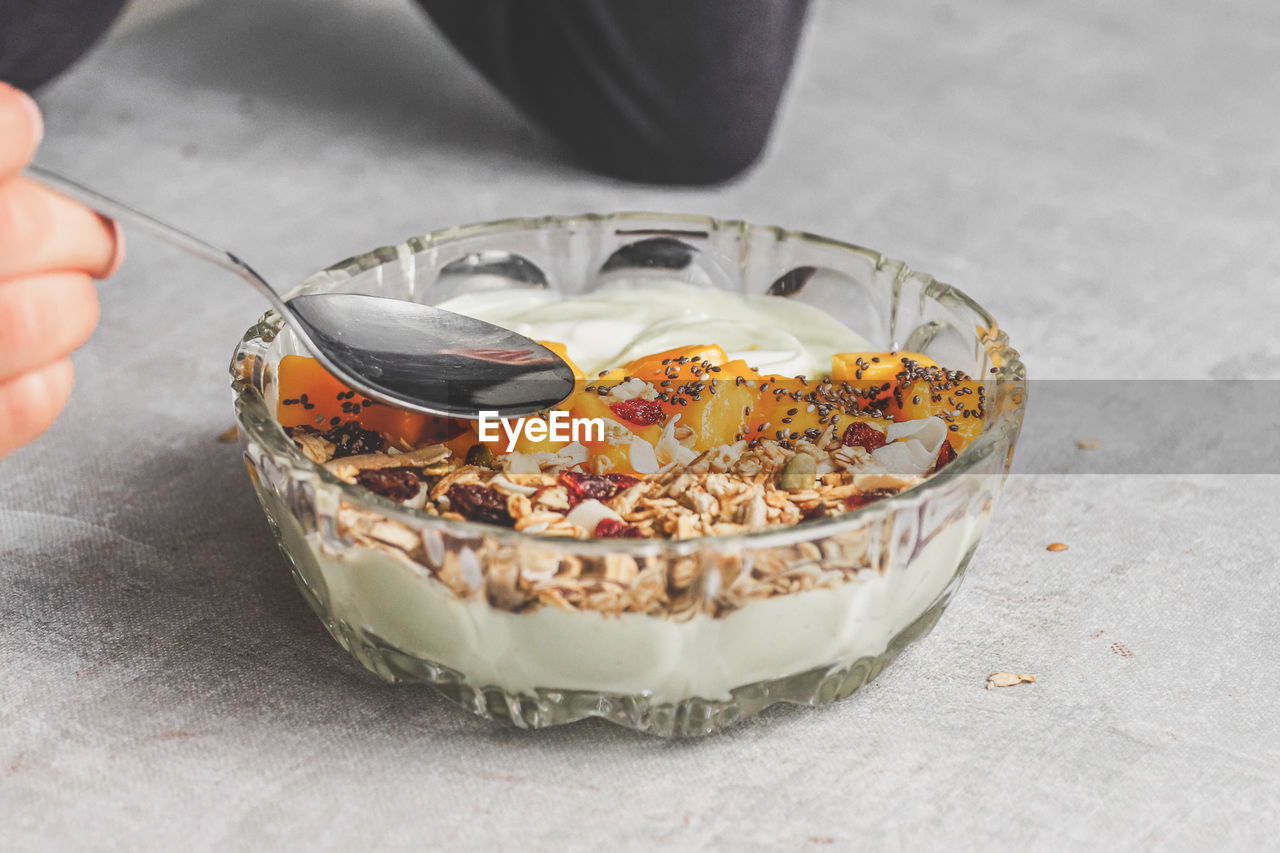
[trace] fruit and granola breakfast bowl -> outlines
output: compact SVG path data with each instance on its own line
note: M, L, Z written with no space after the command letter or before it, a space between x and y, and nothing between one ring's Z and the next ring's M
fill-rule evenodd
M447 230L348 260L307 280L297 292L364 292L442 305L542 340L571 362L581 379L574 394L551 412L520 419L445 420L393 409L352 393L307 356L273 313L249 330L231 365L238 415L250 477L304 595L338 641L371 670L389 680L429 683L474 712L524 728L596 717L665 737L706 734L778 702L820 705L854 692L938 619L974 551L1007 472L1022 417L1024 368L991 317L957 290L867 250L803 234L696 217L627 214L515 221Z

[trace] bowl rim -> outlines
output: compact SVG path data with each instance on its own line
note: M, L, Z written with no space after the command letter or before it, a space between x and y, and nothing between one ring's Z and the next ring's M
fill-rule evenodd
M443 228L343 259L311 275L283 295L285 300L304 293L316 292L423 250L441 248L463 240L515 232L591 225L663 221L697 227L698 232L733 231L771 234L775 242L800 241L854 254L873 262L876 270L892 272L896 289L908 276L922 279L922 297L952 299L976 314L984 323L978 334L992 364L991 377L999 394L991 399L1005 401L983 432L948 465L909 489L839 515L745 533L701 536L687 539L573 539L519 531L483 523L442 518L406 506L345 481L303 455L267 407L261 391L265 372L260 359L255 359L252 375L247 377L239 365L254 343L269 345L286 324L274 310L268 310L243 335L230 364L237 421L246 438L252 440L288 471L291 480L312 479L338 490L343 501L402 521L417 529L431 527L462 538L488 537L501 545L551 548L597 555L624 553L635 557L662 553L680 556L695 552L752 550L786 546L851 531L905 507L919 505L954 480L969 473L1007 440L1013 446L1022 425L1026 394L1026 370L1019 353L1009 345L1008 336L989 313L963 291L867 247L803 231L693 214L622 211L614 213L516 217ZM659 229L676 236L680 228Z

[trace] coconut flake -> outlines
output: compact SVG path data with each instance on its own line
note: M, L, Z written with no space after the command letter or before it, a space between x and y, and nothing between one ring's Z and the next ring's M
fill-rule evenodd
M886 428L886 437L891 442L902 440L917 440L926 452L935 458L948 434L947 424L936 415L897 423L889 423Z
M567 445L555 453L550 455L555 466L569 467L585 463L590 455L587 447L577 441Z
M721 472L727 471L735 465L745 451L747 443L744 439L732 444L722 445L712 450L709 456L709 463L712 471ZM696 454L690 451L691 455L689 462L696 458Z
M403 502L406 507L413 509L423 509L424 507L430 490L425 483L421 483L417 494L408 500Z
M566 515L566 521L570 524L578 526L588 531L594 531L601 520L608 519L622 522L622 518L613 510L596 499L590 499L581 502Z
M867 462L857 468L857 473L884 473L911 476L923 473L932 465L932 461L924 451L923 445L916 441L904 441L889 444L872 451Z
M635 437L631 440L629 456L632 469L639 474L646 475L653 474L659 470L659 462L653 446L639 437Z
M464 547L459 552L459 569L465 583L474 590L482 587L484 582L483 574L478 557L470 547Z
M663 428L660 438L653 447L658 465L664 467L674 462L683 465L688 464L699 455L693 450L683 445L676 437L677 424L682 414L677 413Z
M506 474L537 474L542 471L534 454L512 452L504 456Z
M510 493L531 496L536 493L537 488L530 486L520 485L512 482L500 473L492 478L489 485Z
M608 398L617 402L633 399L656 399L658 394L651 384L639 378L632 378L627 381L619 384L610 390Z
M871 452L870 457L866 463L858 467L858 473L877 474L883 473L899 476L918 476L926 474L935 467L938 453L947 436L946 422L936 416L887 425L886 433L889 443Z

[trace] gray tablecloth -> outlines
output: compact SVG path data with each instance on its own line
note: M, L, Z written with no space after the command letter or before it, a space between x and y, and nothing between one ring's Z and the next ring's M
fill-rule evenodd
M385 686L341 651L303 604L274 545L234 447L215 440L232 422L224 368L235 342L264 306L235 280L139 236L123 273L101 287L102 326L77 358L78 386L65 416L37 443L0 462L0 848L86 848L455 846L757 848L1275 848L1279 783L1276 477L1073 475L1015 473L962 589L936 630L863 691L825 710L780 709L701 742L671 744L595 723L530 734L495 729L421 688ZM818 2L783 119L764 164L722 189L663 189L608 182L573 168L459 61L405 1L240 0L196 5L112 40L40 97L49 117L44 160L237 250L282 284L355 252L444 225L524 214L632 209L702 212L804 228L872 246L964 287L999 317L1036 378L1275 377L1280 265L1280 6L1270 3L1137 2L909 4ZM987 692L984 677L996 669L1035 673L1037 683Z

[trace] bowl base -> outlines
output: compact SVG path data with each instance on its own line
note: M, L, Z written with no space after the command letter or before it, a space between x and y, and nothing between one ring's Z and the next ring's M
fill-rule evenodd
M699 737L715 733L779 703L819 706L844 698L872 680L909 645L927 634L936 624L964 572L972 548L953 579L936 601L891 640L883 653L734 688L729 700L712 700L695 697L671 703L658 702L646 694L606 694L593 691L539 688L532 693L513 693L496 686L476 687L457 670L392 649L367 632L357 631L343 621L331 619L299 576L294 575L304 596L337 641L371 671L388 682L428 684L456 704L494 722L522 729L540 729L595 717L640 732L666 738Z

